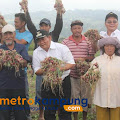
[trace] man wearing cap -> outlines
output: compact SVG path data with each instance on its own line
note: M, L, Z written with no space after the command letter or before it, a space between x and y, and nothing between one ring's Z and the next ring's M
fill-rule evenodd
M73 57L70 51L67 46L66 46L62 44L51 41L51 37L47 31L43 30L39 30L37 33L36 37L38 42L39 47L38 48L34 50L33 55L33 65L34 71L36 75L43 75L44 71L45 72L41 67L41 61L43 61L47 58L50 57L54 57L63 61L66 62L65 66L64 66L59 69L64 71L64 72L62 76L63 82L62 84L63 88L63 98L61 95L61 99L70 99L71 93L70 88L71 90L70 79L70 75L69 77L70 69L75 65ZM44 85L42 85L42 99L46 98L49 99L52 97L53 98L60 99L59 92L58 93L57 90L55 94L52 93L51 88L48 90L47 91L44 87ZM54 110L45 109L44 116L45 116L45 120L53 120L57 119L55 117L56 112L55 108ZM70 113L65 111L62 106L59 111L59 120L71 120L71 115ZM56 107L56 105L54 104L49 105L46 107Z
M98 45L101 51L102 51L102 55L101 55L97 57L91 62L91 66L96 63L98 64L101 77L100 78L97 82L96 85L94 92L94 95L93 102L96 106L96 110L97 116L96 114L97 120L120 120L120 94L119 96L120 90L120 56L119 58L120 52L120 43L118 39L114 37L108 37L100 39Z
M24 45L16 43L14 40L15 38L15 29L12 25L8 24L3 27L2 32L4 44L0 46L0 49L7 50L14 50L23 57L23 61L22 59L21 64L23 64L23 68L21 66L19 69L19 76L15 75L15 69L8 69L8 68L3 66L0 72L0 98L8 98L10 101L13 98L17 99L20 95L21 100L22 98L26 98L25 91L25 73L24 69L27 65L27 61L29 61L29 57L26 49ZM6 120L10 119L10 110L13 110L14 112L15 120L27 120L26 115L25 109L23 109L28 104L25 100L25 105L17 103L12 106L12 104L8 105L9 104L3 105L2 103L1 107L6 107L6 109L4 109L0 110L0 120ZM17 107L23 108L21 110L19 109L18 111ZM7 108L9 107L12 107L12 109ZM16 58L17 60L17 57Z
M33 37L31 33L25 29L26 22L26 18L24 13L16 13L15 16L14 25L15 23L16 32L15 30L16 34L16 35L15 39L16 37L15 41L20 44L24 44L26 46L27 52L28 50L28 49L33 39ZM2 15L2 21L0 21L0 22L4 27L7 23Z
M69 38L63 40L62 43L68 47L72 53L73 56L75 61L78 59L89 61L90 61L94 58L94 54L95 54L90 44L87 44L85 36L82 35L83 25L82 21L76 20L71 23L71 29L72 35L68 37ZM74 99L79 99L77 98L81 97L81 99L86 98L88 98L88 96L85 96L85 86L81 83L80 82L80 76L78 75L76 70L75 67L71 69L71 74L70 72L71 80L71 98ZM83 108L83 120L86 120L87 114L87 107L85 108ZM74 120L78 120L78 113L74 112L76 113L73 113L74 116Z
M56 23L53 31L50 33L52 38L52 41L57 42L59 38L59 36L61 32L63 26L63 22L62 17L60 14L60 11L57 11L57 14ZM37 46L36 35L37 30L31 19L30 15L29 14L28 7L26 6L27 7L22 7L24 10L26 17L27 26L29 30L32 34L34 39L35 47L36 49L38 45ZM45 18L44 18L40 21L39 26L40 27L38 28L43 29L49 32L51 28L51 23L49 19ZM40 76L36 76L36 95L39 100L41 99L41 96L40 85L42 81L42 77ZM39 120L42 120L43 116L43 110L40 111ZM41 108L43 106L40 106L40 110Z
M104 37L117 37L119 41L120 39L120 31L118 29L118 17L115 13L111 12L107 14L105 18L105 24L107 31L106 32L102 31L100 33L101 36Z
M61 13L61 11L57 10L57 14L56 23L53 31L50 33L52 37L52 41L57 42L59 38L59 36L61 32L63 25L62 15L60 15ZM27 22L27 26L29 30L33 35L34 38L35 48L37 48L36 34L37 30L35 26L32 21L28 11L28 7L26 6L27 7L22 7L24 10L26 17ZM38 28L43 29L49 32L51 28L51 23L49 19L45 18L44 18L40 21L39 26L40 27ZM62 6L61 7L62 9Z

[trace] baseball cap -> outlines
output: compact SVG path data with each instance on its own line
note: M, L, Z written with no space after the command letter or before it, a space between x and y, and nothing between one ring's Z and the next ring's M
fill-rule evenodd
M47 25L51 26L51 24L50 20L46 19L48 18L43 18L40 22L39 26L40 25L43 23L47 24Z
M5 25L2 29L2 33L11 32L15 32L15 27L13 25L9 24Z
M38 30L36 35L36 39L44 38L45 36L49 36L49 32L48 32L44 30Z
M105 22L109 17L113 17L117 19L118 21L118 17L115 13L111 12L107 14L105 18Z

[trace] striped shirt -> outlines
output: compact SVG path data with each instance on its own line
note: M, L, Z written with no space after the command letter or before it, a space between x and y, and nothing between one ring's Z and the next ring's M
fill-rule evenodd
M74 60L81 58L84 58L89 56L93 56L95 53L92 48L90 44L88 43L87 42L84 36L82 34L82 38L79 43L76 43L76 42L71 35L69 38L63 40L62 43L67 46L70 50L74 58ZM71 68L71 72L70 75L75 78L79 78L79 77L76 71L75 66L72 70Z

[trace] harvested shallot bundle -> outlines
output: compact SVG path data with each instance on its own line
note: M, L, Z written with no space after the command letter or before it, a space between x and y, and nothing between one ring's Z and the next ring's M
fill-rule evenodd
M82 76L81 77L82 80L88 84L89 84L90 88L91 86L92 91L91 94L92 92L92 96L97 82L100 78L101 76L99 69L99 67L97 63L96 63L94 64L90 67L90 69L86 72L87 73Z
M85 74L88 70L90 67L89 63L85 61L82 61L78 59L76 61L76 70L79 76L81 76Z
M23 0L19 3L21 6L21 10L19 11L21 11L26 9L28 5L28 1L27 0Z
M98 40L101 39L101 36L100 36L98 31L94 29L92 29L88 30L85 34L84 32L85 37L87 37L88 42L90 42L95 52L97 52L98 48L97 47Z
M60 14L61 15L65 13L65 8L63 7L62 0L56 0L55 3L54 7Z
M55 88L59 87L59 92L62 93L62 78L61 78L63 73L64 72L60 70L60 67L64 65L65 63L62 61L56 58L50 57L47 58L43 61L41 62L42 68L43 70L44 68L45 73L44 71L43 78L43 83L45 88L49 88L49 86L54 94L55 94Z
M6 68L10 69L14 68L15 69L15 73L16 75L20 73L19 72L20 67L23 67L23 64L24 60L21 55L16 52L16 50L6 50L0 49L0 67L2 70L2 67L8 67Z

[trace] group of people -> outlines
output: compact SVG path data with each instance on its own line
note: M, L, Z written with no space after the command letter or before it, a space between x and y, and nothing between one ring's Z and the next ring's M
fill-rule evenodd
M40 104L39 105L40 111L38 120L56 120L56 110L58 114L59 120L71 120L71 113L64 110L63 106L58 106L57 103L51 104L42 105L42 99L46 98L51 99L81 99L85 98L88 99L88 106L83 108L83 120L87 120L87 113L88 109L92 103L90 98L90 94L89 87L87 91L85 85L80 81L80 77L77 73L75 66L75 62L79 59L83 61L91 62L91 65L97 62L98 63L101 76L96 85L93 102L96 106L97 115L96 113L97 120L120 120L120 99L119 95L120 85L119 87L120 79L119 75L120 71L119 63L120 57L120 31L116 28L118 28L118 17L115 13L111 12L107 14L105 20L106 32L100 32L101 37L104 37L98 41L98 47L101 52L99 57L94 58L95 51L91 43L87 41L85 36L82 33L83 28L83 24L80 20L76 20L71 23L71 29L72 35L62 41L62 43L58 43L59 36L61 32L63 26L63 22L62 17L60 11L57 11L56 23L53 31L50 33L51 23L47 18L42 19L39 24L40 30L37 30L31 19L28 9L29 8L25 8L24 11L26 13L21 13L15 14L15 27L11 25L6 23L4 18L0 25L0 36L1 44L0 49L9 50L15 50L24 58L23 66L20 67L20 75L18 76L15 75L15 69L8 69L5 67L2 68L0 72L0 99L5 98L9 99L13 98L17 99L20 95L21 100L23 98L29 99L28 89L27 68L27 63L31 61L28 53L28 49L33 39L35 44L35 50L33 51L32 66L36 75L36 97ZM41 67L41 62L49 57L54 57L63 61L66 63L65 65L60 67L60 70L63 71L62 77L63 83L62 81L63 94L61 97L59 93L59 88L56 88L55 95L52 91L50 87L49 89L44 88L44 83L42 85L43 75L46 71ZM4 100L0 107L7 107L11 105L12 109L0 109L0 120L13 120L11 119L20 120L31 120L30 110L25 107L30 108L27 102L24 104L19 105L18 103L14 106L24 108L20 110L15 110L12 104L8 105L9 104L4 105ZM73 113L74 120L78 120L78 112ZM48 109L44 109L44 108L53 107L59 107L58 110L54 109L52 110ZM28 30L25 29L26 23ZM69 102L65 104L69 105ZM85 93L86 90L88 94Z

